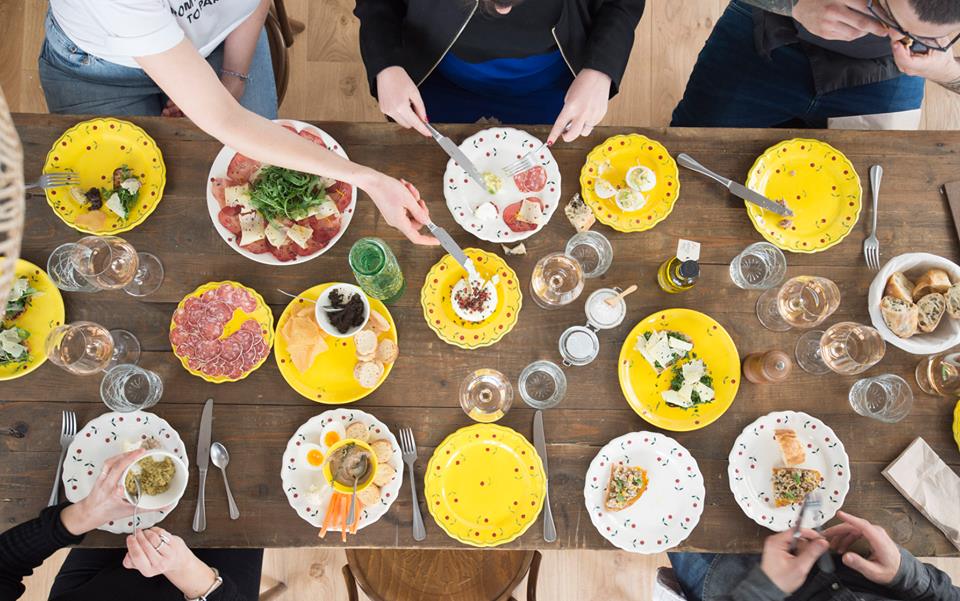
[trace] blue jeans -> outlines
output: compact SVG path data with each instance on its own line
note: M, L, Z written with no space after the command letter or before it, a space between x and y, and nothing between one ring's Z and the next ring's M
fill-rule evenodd
M64 33L49 12L45 22L46 35L38 61L40 79L50 113L125 116L134 115L159 116L167 101L167 97L142 69L127 67L98 58L83 51ZM273 69L265 30L260 35L250 68L250 76L240 103L246 108L268 119L277 118L278 104ZM205 59L217 73L221 69L223 58L223 43Z
M688 552L684 553L667 553L676 578L682 589L687 601L703 601L705 582L716 554Z
M754 42L752 8L736 0L732 0L718 21L699 55L682 99L674 111L671 126L743 127L769 127L801 123L809 127L825 127L828 118L899 112L920 108L924 93L924 79L905 75L886 81L853 87L822 94L816 91L809 61L802 48L796 44L775 49L769 61L757 53Z

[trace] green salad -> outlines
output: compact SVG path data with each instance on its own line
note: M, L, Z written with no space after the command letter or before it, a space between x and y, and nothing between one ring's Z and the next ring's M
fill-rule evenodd
M25 343L30 334L27 330L14 326L0 330L0 366L15 363L21 363L29 360L29 350Z
M269 221L284 219L296 221L309 217L310 209L329 201L322 180L319 176L274 166L265 166L259 173L250 193L251 204Z
M37 290L31 287L27 277L20 277L13 281L7 300L3 320L11 320L15 319L25 311L30 306L32 298L38 294Z

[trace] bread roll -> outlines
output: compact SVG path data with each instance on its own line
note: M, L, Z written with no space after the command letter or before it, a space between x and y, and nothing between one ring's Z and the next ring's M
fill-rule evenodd
M891 331L897 336L903 338L908 338L912 336L917 332L918 328L919 312L916 304L891 296L886 296L882 299L880 308L884 322Z
M915 285L903 272L894 272L888 280L885 290L885 294L909 302L913 302L913 292Z
M921 298L932 293L944 293L951 287L951 282L948 273L941 269L930 269L918 279L912 293L912 299L915 303Z
M920 331L929 333L934 331L939 324L946 308L946 300L943 294L937 293L932 293L924 296L918 300L917 305L919 313L919 318L918 323Z
M946 311L949 316L954 319L960 319L960 284L956 284L950 287L945 294L946 302Z

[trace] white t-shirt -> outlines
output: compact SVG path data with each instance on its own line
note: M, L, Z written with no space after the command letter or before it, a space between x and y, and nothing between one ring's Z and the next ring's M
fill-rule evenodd
M258 7L260 0L50 0L50 8L56 21L67 36L82 50L101 59L129 67L139 68L133 57L148 56L169 50L187 37L205 58Z

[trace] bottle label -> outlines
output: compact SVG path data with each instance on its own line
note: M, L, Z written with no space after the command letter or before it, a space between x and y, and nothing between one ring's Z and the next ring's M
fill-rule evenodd
M700 252L700 243L683 239L680 239L678 245L676 256L681 262L690 260L697 261L699 260Z

